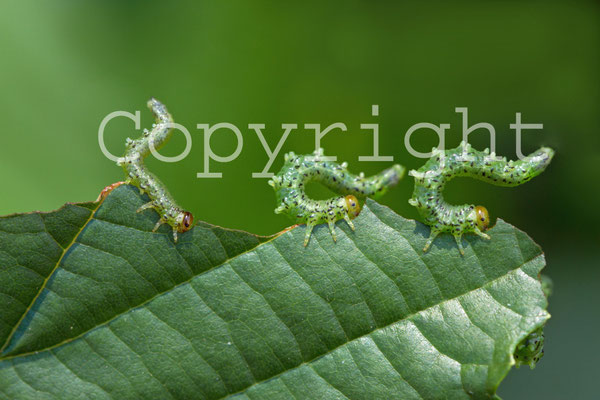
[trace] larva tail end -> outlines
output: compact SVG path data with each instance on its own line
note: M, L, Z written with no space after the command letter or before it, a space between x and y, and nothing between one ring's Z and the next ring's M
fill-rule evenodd
M107 197L109 193L117 187L123 184L125 184L128 182L120 181L115 183L114 183L105 187L100 193L97 199L96 198L96 202L102 201Z
M157 124L167 122L173 122L172 116L168 112L165 106L161 102L154 98L151 98L147 103L147 107L152 111L154 115L156 120L156 124L153 124L153 128L155 128Z
M149 109L153 111L154 107L160 106L162 105L158 100L153 97L149 99L146 104Z
M383 172L384 179L383 180L383 184L388 187L397 185L396 184L403 178L406 168L398 164L396 164L391 167Z
M403 178L406 171L406 167L403 167L405 166L399 164L395 164L392 168L396 171L396 175L398 176L398 179L402 179Z
M548 147L543 147L528 156L527 155L527 159L534 163L536 165L536 169L541 172L549 165L553 158L555 154L554 150Z

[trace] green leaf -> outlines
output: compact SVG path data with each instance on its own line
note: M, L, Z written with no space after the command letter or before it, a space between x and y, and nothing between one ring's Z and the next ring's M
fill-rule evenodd
M429 253L421 253L429 228L368 200L352 233L343 222L337 224L338 242L334 244L326 227L318 226L307 249L302 246L304 227L294 228L275 237L266 238L200 223L174 245L168 225L152 234L157 215L151 211L138 214L134 211L145 201L132 186L120 186L101 203L73 204L54 212L0 217L0 341L3 345L0 366L0 398L15 399L115 399L326 398L354 398L449 399L494 398L496 389L513 364L515 347L548 319L547 304L538 276L545 263L541 250L527 235L501 220L490 231L490 242L468 235L465 257L461 257L451 236L438 238Z

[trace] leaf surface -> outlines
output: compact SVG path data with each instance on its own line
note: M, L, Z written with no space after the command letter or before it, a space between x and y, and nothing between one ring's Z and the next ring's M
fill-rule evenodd
M17 215L0 218L0 337L3 347L0 368L0 399L72 399L79 398L122 399L323 398L327 399L362 398L443 399L495 398L496 388L514 363L512 355L517 344L549 318L538 275L545 263L542 251L527 235L501 220L490 231L490 242L468 235L465 256L461 257L451 236L443 234L426 254L421 253L430 228L405 218L369 199L351 232L343 221L337 224L338 242L334 244L325 225L316 228L308 248L303 247L304 226L267 238L200 223L173 244L169 226L150 232L158 216L152 211L134 213L146 200L131 186L120 186L101 203L68 205L53 213Z

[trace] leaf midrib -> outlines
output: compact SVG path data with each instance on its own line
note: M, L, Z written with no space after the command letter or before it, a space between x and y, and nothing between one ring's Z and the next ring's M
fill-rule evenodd
M189 279L182 281L166 290L157 293L137 305L117 314L101 323L82 332L75 336L66 339L53 345L43 348L15 354L11 354L4 356L0 356L0 360L10 360L18 357L22 357L41 352L51 350L76 340L82 337L96 329L107 325L121 316L144 306L153 300L191 282L195 278L203 275L245 254L255 250L259 246L268 243L280 235L276 234L264 242L260 242L254 247L238 254L195 275L192 274ZM146 232L130 226L120 224L94 217L100 206L99 204L74 237L74 239L65 247L61 256L46 279L44 281L38 292L19 320L13 328L4 345L0 350L0 355L11 342L12 338L24 319L26 317L45 287L47 283L57 269L68 250L77 242L77 239L88 224L93 220L101 221L106 223L131 229L141 232ZM218 235L213 233L223 248L225 248ZM212 231L215 227L211 225L205 228ZM45 232L56 241L52 235L46 230ZM228 230L225 227L219 229Z
M93 218L101 203L98 203L98 205L95 209L91 210L90 215L86 221L82 225L80 229L73 235L73 239L69 242L67 246L63 247L47 229L44 222L44 232L62 249L62 253L50 272L44 280L38 291L12 329L0 350L0 354L2 354L6 348L11 342L14 335L25 318L29 313L33 305L34 305L46 286L49 280L53 275L56 270L69 250L81 233ZM68 207L66 205L60 208ZM2 356L0 359L4 359Z

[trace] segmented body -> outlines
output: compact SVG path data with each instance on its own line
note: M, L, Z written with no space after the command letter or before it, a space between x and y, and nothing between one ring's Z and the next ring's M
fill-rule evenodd
M268 183L275 188L277 201L280 205L275 209L275 213L284 213L288 215L298 223L307 225L304 246L308 244L312 230L318 224L327 223L334 241L336 240L334 225L337 220L344 219L354 231L354 226L351 220L360 214L360 205L358 199L369 197L377 198L382 195L402 178L405 168L399 165L395 165L384 171L371 177L365 178L364 174L354 175L348 172L346 163L339 164L334 162L322 160L323 154L323 148L310 155L296 155L292 152L285 155L285 163L280 172ZM325 200L313 200L306 195L304 190L305 184L312 181L317 182L341 195Z
M442 232L448 232L454 234L460 253L464 254L461 238L464 233L471 232L489 240L489 235L482 233L489 227L489 216L487 211L484 207L471 205L452 205L445 202L442 193L446 183L454 177L470 177L500 186L517 186L526 182L543 172L553 157L554 151L549 148L541 148L522 160L514 161L508 161L504 158L500 159L486 149L483 153L462 142L460 146L454 149L444 151L433 149L433 154L423 167L417 170L412 170L408 173L415 178L415 189L409 203L417 208L427 224L431 226L431 233L423 251L427 251L436 236Z
M150 99L147 104L149 108L154 114L156 121L151 131L145 129L142 137L134 140L127 138L126 143L126 151L123 157L119 158L117 164L123 167L127 176L126 183L136 185L142 194L146 192L151 200L136 211L140 212L151 207L161 216L153 230L157 230L161 224L166 223L172 227L174 240L177 241L177 233L185 232L190 229L193 222L193 217L191 213L178 207L175 201L166 188L155 175L149 172L143 161L151 152L150 148L151 144L158 151L169 139L172 133L171 127L174 121L165 106L155 99Z
M540 327L530 334L517 345L513 356L515 360L515 365L518 369L522 364L527 365L532 369L534 369L536 365L543 356L544 354L544 340L543 327Z

